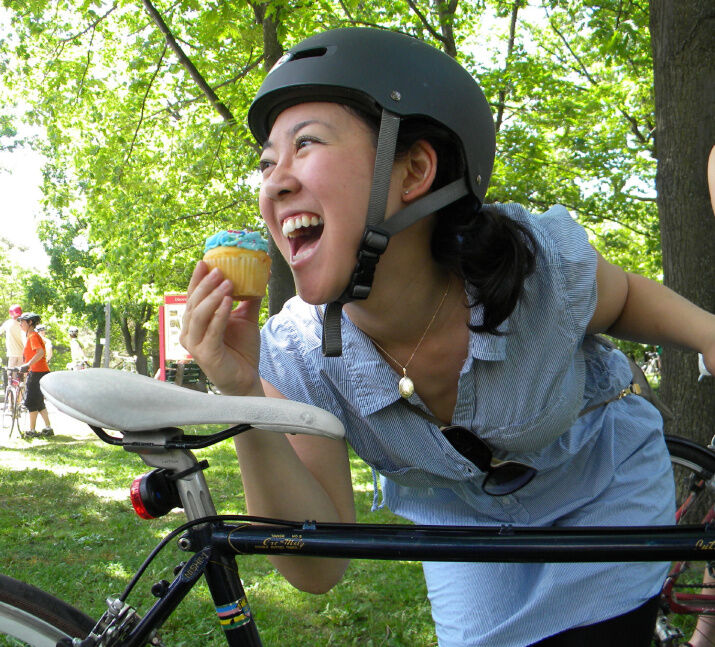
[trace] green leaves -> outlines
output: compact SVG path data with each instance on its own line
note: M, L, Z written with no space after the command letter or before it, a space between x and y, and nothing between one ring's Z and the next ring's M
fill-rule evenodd
M85 301L95 304L111 293L114 302L159 304L163 292L184 291L206 234L227 227L261 226L254 186L250 181L256 165L256 149L245 124L246 111L264 75L264 38L264 25L276 28L281 49L321 29L344 25L375 25L399 30L425 39L457 58L478 78L499 119L497 162L488 199L520 202L539 212L558 202L570 208L591 231L595 242L608 257L654 277L660 274L654 190L652 74L647 12L633 2L553 0L531 8L522 1L493 0L467 3L394 0L377 5L356 0L303 2L288 0L265 2L189 0L154 5L181 49L236 120L233 124L220 115L139 2L124 0L111 6L88 0L82 3L12 0L14 36L0 42L0 61L8 61L14 71L6 101L21 99L31 106L29 118L47 129L43 150L51 161L45 175L46 222L41 231L66 290L80 290ZM0 129L12 128L1 116Z

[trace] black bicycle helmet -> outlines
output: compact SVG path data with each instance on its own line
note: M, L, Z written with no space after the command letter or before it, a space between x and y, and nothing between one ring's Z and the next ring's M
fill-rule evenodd
M41 316L33 312L27 312L20 315L17 319L20 321L26 321L32 325L32 326L36 326L41 320Z
M327 101L349 105L379 116L381 120L374 173L365 234L357 255L358 260L351 282L339 300L326 308L323 332L323 353L330 356L341 354L340 313L343 303L369 296L375 267L391 236L424 217L468 194L483 202L492 171L495 152L495 132L493 118L488 102L475 80L451 57L417 39L390 31L365 28L346 28L328 31L312 37L291 48L270 71L259 90L248 113L248 125L260 144L265 142L278 115L288 107L304 102ZM466 168L465 176L417 200L385 221L385 208L400 121L406 118L420 118L432 121L446 128L460 145Z

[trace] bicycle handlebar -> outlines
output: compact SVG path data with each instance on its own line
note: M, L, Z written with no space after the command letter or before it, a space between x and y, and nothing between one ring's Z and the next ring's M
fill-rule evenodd
M273 398L238 396L219 396L190 390L145 376L107 368L94 368L81 371L58 371L47 374L39 384L45 397L64 413L95 427L132 432L152 431L168 427L211 424L244 424L264 430L283 433L298 433L335 438L344 438L344 426L334 415L317 407L292 401Z

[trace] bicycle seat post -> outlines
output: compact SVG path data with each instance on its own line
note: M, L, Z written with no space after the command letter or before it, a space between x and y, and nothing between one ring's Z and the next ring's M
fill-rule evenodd
M181 435L181 430L175 429L168 429L154 432L124 433L122 443L125 450L137 454L149 467L164 468L172 474L184 474L176 480L176 485L187 519L191 521L203 517L216 515L216 511L207 482L195 456L192 451L185 449L169 449L165 447L166 441Z

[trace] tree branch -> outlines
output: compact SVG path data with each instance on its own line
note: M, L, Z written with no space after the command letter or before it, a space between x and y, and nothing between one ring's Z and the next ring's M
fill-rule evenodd
M138 137L138 133L144 120L144 113L148 96L152 86L161 68L167 47L164 43L164 47L160 56L155 70L147 86L146 90L142 99L141 108L139 116L130 146L124 161L123 166L127 165L131 157L135 143Z
M231 112L220 100L190 59L185 54L159 13L149 0L141 0L149 15L164 36L168 45L174 52L182 65L188 72L191 77L207 98L216 111L221 115L224 120L230 123L235 123L235 119Z
M518 12L522 5L522 0L515 0L512 7L509 36L506 60L505 59L504 74L506 75L510 62L514 47L515 39L515 34ZM498 134L503 121L507 93L507 89L503 87L498 94L498 109L495 124L495 130Z
M408 4L413 11L417 16L425 28L432 36L434 38L440 42L446 44L443 36L433 28L427 19L422 13L416 5L413 0L408 0Z
M66 43L79 38L89 31L94 31L99 24L101 22L112 12L117 9L117 5L115 4L107 11L101 16L91 23L83 30L77 33L64 39L58 39L58 42L62 43Z
M549 15L549 23L554 32L557 34L564 45L577 63L579 71L594 85L598 85L598 82L593 78L588 70L574 50L573 50L565 37L555 24L553 17Z

